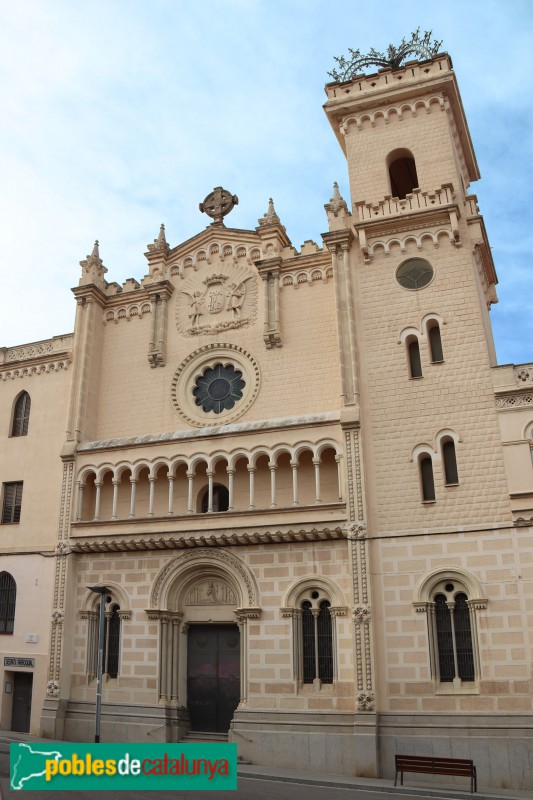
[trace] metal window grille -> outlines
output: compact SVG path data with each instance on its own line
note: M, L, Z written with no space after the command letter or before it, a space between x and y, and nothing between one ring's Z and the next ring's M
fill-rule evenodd
M17 523L20 521L22 493L23 482L4 483L4 491L2 513L2 523Z
M332 623L329 609L331 604L326 600L320 602L320 609L317 621L318 659L318 675L323 683L333 683L333 654L332 631Z
M463 593L458 593L455 598L454 622L458 667L459 677L464 681L474 681L475 677L473 649L469 609L467 603L467 596Z
M16 600L16 583L12 576L5 571L0 574L0 634L12 634L14 629L14 624Z
M440 680L442 682L452 682L455 676L454 654L454 650L451 615L446 596L442 594L437 594L434 599L435 603L435 613L437 637Z
M31 398L27 392L23 392L18 398L15 405L14 411L12 431L11 432L12 436L18 436L27 435L28 431L31 402Z
M119 605L114 605L112 609L110 617L106 621L106 629L104 658L105 671L110 678L116 678L118 675L120 644L120 626Z
M311 608L311 603L308 601L304 601L301 606L302 610L302 634L303 656L303 679L304 683L312 683L316 677L315 646L315 634L314 617Z

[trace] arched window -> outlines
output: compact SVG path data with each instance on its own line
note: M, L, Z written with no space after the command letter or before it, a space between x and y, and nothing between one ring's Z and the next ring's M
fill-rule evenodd
M11 436L23 436L27 435L28 431L31 402L29 394L24 390L18 397L14 406Z
M409 150L402 149L392 152L387 159L392 196L401 199L405 199L407 194L412 193L413 189L419 187L416 166L414 158L412 154Z
M0 634L13 634L16 602L16 583L13 577L8 572L0 572Z
M419 343L417 338L413 336L407 339L407 348L410 378L420 378L423 376L421 363Z
M303 671L303 683L314 683L317 679L322 683L333 683L333 651L332 620L330 612L330 602L325 599L320 599L321 594L318 590L310 591L310 599L301 602L301 640Z
M474 681L474 663L471 630L466 594L460 592L455 595L454 599L450 601L446 595L441 593L435 595L434 599L435 607L435 617L437 644L439 663L439 673L441 682L451 682L457 677L464 681ZM447 584L448 588L454 584Z
M229 505L229 493L228 488L221 484L213 484L213 503L212 512L221 512L228 511ZM202 496L201 503L201 513L208 513L209 493L208 487Z
M438 322L432 319L428 326L428 335L430 354L430 361L433 363L438 363L444 361L440 329Z
M459 483L456 457L455 444L452 439L446 439L442 445L442 458L444 467L445 481L446 485L453 485Z
M422 496L424 502L430 502L435 501L435 492L433 470L432 459L429 454L422 454L419 458L420 480L421 484Z
M428 630L431 672L432 676L444 685L454 684L457 689L464 683L472 683L480 678L480 659L477 638L477 624L476 613L481 609L486 608L487 600L481 597L481 592L476 580L466 574L462 575L459 571L451 570L443 574L435 573L423 582L419 591L419 600L414 604L417 611L425 611L428 616Z
M323 684L332 684L337 678L337 658L336 654L337 618L345 615L347 609L341 603L342 594L332 582L324 578L318 577L303 580L291 588L286 597L286 606L281 609L282 618L292 618L293 664L293 678L299 686L310 684L319 689Z
M102 672L110 678L117 678L119 674L121 642L121 616L120 605L110 593L105 596L104 640ZM95 610L86 613L89 620L87 646L87 671L89 678L93 678L97 674L99 639L99 600Z

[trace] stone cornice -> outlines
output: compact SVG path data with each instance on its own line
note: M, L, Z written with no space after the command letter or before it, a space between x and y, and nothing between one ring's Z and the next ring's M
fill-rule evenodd
M245 434L258 431L281 430L289 428L298 428L317 427L339 422L340 418L339 412L327 412L320 414L303 415L298 417L278 418L243 423L239 423L195 429L188 429L158 434L148 434L144 436L131 437L85 442L78 447L78 452L89 452L130 447L141 447L153 445L159 445L172 442L213 438L223 436Z
M67 371L72 361L72 355L71 351L63 351L41 356L24 360L14 361L4 365L0 366L0 381L6 381L11 379L28 377L53 372Z
M177 535L162 535L157 538L138 538L130 536L121 537L119 541L110 536L103 539L94 539L84 542L72 540L72 553L99 553L174 550L197 548L213 548L273 544L290 544L306 542L327 542L346 538L345 532L341 526L333 528L277 531L245 532L227 534L218 532L206 536L197 534Z

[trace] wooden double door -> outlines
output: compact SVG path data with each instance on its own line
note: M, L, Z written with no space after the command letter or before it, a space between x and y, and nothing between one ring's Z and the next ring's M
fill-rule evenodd
M187 703L191 724L191 730L209 732L227 732L240 698L240 632L236 625L227 624L221 625L191 625L188 630Z

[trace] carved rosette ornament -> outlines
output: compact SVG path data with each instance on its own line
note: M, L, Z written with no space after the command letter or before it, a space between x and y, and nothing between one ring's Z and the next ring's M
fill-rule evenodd
M347 528L347 538L351 540L360 540L366 538L366 526L364 522L359 522L351 524Z
M366 692L364 691L357 694L357 711L375 711L375 698L373 692Z
M353 618L354 622L358 625L370 622L372 616L370 607L367 605L356 605L353 611Z
M54 625L60 625L63 623L64 619L64 612L60 610L57 610L53 611L51 617L53 626Z
M47 683L47 695L51 697L59 697L60 693L60 682L52 680Z

